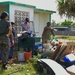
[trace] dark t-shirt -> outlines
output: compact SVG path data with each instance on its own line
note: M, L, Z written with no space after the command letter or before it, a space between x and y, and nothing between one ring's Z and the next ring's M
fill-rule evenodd
M8 34L9 30L10 23L8 21L4 20L0 20L0 35L7 34Z

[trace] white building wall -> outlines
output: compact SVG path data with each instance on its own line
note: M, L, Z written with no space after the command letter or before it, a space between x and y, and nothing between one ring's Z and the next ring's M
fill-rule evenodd
M38 32L35 30L36 35L40 37L42 36L42 34L43 30L47 23L48 21L49 23L49 13L36 13L34 14L39 14L39 24L40 25L36 26L37 25L34 21L34 26L37 27L38 27ZM36 29L36 28L35 27L35 29Z
M46 26L46 24L49 21L49 13L40 12L38 14L39 15L39 20L38 21L39 21L38 26L36 26L37 25L37 23L35 23L36 21L35 20L37 19L34 20L34 16L36 16L34 15L34 9L33 8L23 7L23 6L10 5L10 21L12 21L12 22L16 22L14 21L14 12L15 10L19 10L19 11L25 11L30 13L30 21L33 21L34 22L35 32L37 36L41 37L42 36L42 33L45 26ZM37 28L37 31L36 31L36 28ZM35 14L37 14L35 13ZM35 21L35 22L34 21ZM37 27L38 27L38 28Z
M49 14L45 13L41 14L43 13L40 13L40 19L39 32L39 36L41 36L43 32L44 27L46 26L47 22L49 22Z
M34 15L33 16L34 12L34 9L32 8L24 7L22 6L10 5L10 21L14 22L14 11L16 10L29 12L30 14L30 21L33 21Z

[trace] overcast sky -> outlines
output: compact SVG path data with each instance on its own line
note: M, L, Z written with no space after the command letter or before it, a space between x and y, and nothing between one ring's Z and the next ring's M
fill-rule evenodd
M54 21L59 22L64 21L65 18L63 18L61 19L57 12L57 5L56 0L0 0L1 1L14 1L27 4L34 5L38 8L46 9L56 11L56 13L52 15L52 20L56 20Z

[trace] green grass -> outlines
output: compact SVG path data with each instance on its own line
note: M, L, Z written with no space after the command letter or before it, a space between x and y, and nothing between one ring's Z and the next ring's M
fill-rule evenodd
M32 63L28 61L27 63L14 65L15 64L12 64L10 70L9 68L6 70L0 70L0 74L3 75L38 75L36 70L34 66L36 65L36 63ZM36 62L36 61L35 60L35 62Z
M37 61L39 57L40 59L40 55L38 55L38 57L30 59L30 60L25 63L21 64L14 64L16 65L12 64L7 66L12 66L6 70L0 70L0 75L46 75L48 74L38 72L37 67Z
M31 63L27 63L29 64L24 65L26 64L23 65L19 64L15 66L12 66L12 68L7 70L3 70L3 72L1 69L0 74L3 75L34 75L32 74L36 75L36 72L33 67Z
M65 39L70 40L75 40L75 36L73 36L67 35L69 36L61 35L56 35L57 38Z
M65 39L70 40L75 40L75 36L69 36Z

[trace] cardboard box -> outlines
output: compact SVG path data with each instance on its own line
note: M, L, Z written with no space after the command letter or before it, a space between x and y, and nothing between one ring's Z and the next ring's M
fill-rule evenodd
M75 42L67 42L67 47L61 55L60 57L62 57L66 55L71 53L73 48L74 46L75 48Z
M74 73L67 71L70 75L75 75L75 73Z

